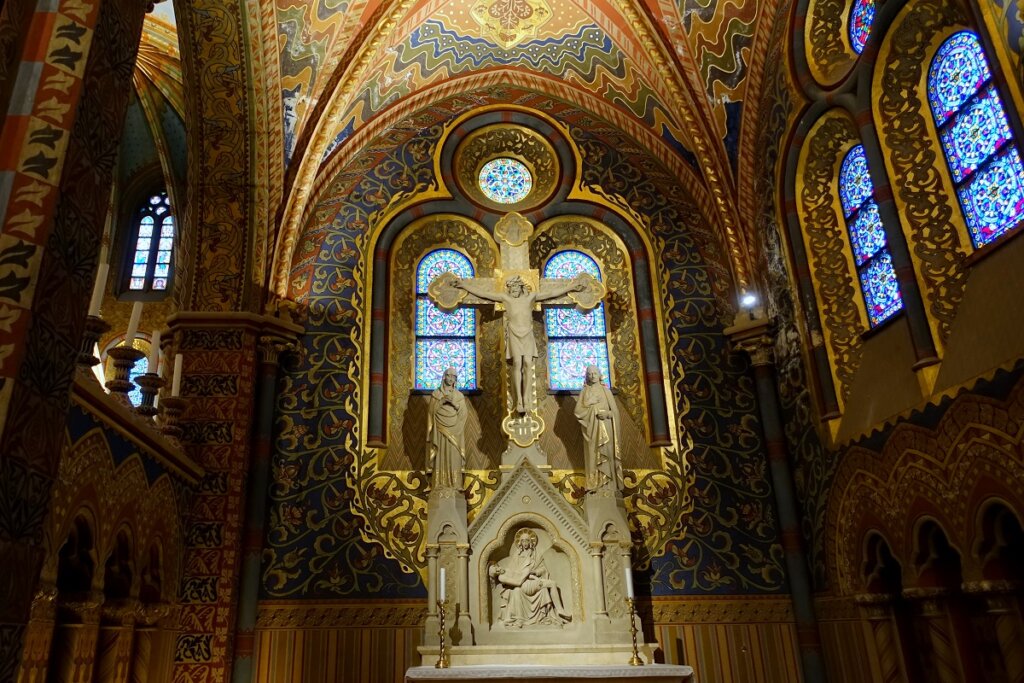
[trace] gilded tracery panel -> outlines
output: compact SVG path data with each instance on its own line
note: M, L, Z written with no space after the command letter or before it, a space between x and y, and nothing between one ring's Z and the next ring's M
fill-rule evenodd
M858 56L849 45L847 26L850 4L845 0L811 0L807 12L807 23L804 32L804 45L808 67L814 79L822 85L834 85L851 67Z
M874 103L874 112L895 202L908 237L914 269L927 306L934 337L939 344L946 339L963 294L967 274L962 265L970 244L960 207L942 155L940 142L928 107L925 82L932 55L945 38L967 22L965 11L958 3L935 0L919 0L908 4L891 27L880 52L873 86L878 95Z
M802 229L823 329L841 405L849 395L851 382L859 365L862 342L860 336L867 328L865 313L859 299L859 286L837 192L838 168L846 151L858 141L855 125L845 114L829 113L816 123L810 132L801 152L796 187Z

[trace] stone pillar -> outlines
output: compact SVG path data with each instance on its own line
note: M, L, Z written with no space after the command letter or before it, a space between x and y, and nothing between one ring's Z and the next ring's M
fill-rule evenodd
M95 662L98 644L102 599L102 593L96 593L82 601L65 602L59 605L58 609L76 615L78 620L71 624L59 618L54 630L47 680L53 683L87 683L94 680Z
M30 619L28 624L18 679L18 683L40 683L46 679L53 634L55 626L55 614L57 591L53 585L40 586L33 599Z
M608 618L605 577L602 558L604 550L603 544L599 543L591 543L590 548L590 554L592 559L593 575L600 580L600 589L596 591L598 602L596 614Z
M778 397L772 350L773 340L769 333L770 322L766 317L742 322L724 331L732 340L735 349L748 353L753 368L762 427L764 434L770 473L780 527L780 538L784 552L797 630L797 640L805 683L824 683L827 679L822 655L819 629L814 609L811 580L800 525L800 519Z
M103 617L99 629L94 678L95 683L128 683L133 651L135 619L137 604L132 600L116 606L107 604L103 608Z
M237 623L236 616L240 598L244 523L248 509L245 498L252 454L250 448L257 410L256 399L257 371L260 339L267 336L290 337L298 334L302 328L281 319L244 313L179 312L168 319L174 353L183 354L181 442L187 453L207 472L194 495L186 538L182 601L182 623L187 625L187 632L177 635L174 677L179 680L232 680L234 635ZM247 615L255 615L251 592Z
M923 667L926 680L936 683L960 683L964 680L955 637L946 602L947 591L943 589L913 588L904 591L904 596L914 602L917 614L919 658Z
M892 608L892 596L881 594L867 594L856 597L863 618L870 626L881 675L879 683L901 683L908 680L900 641L899 630Z
M253 450L246 496L246 514L242 545L242 565L238 589L239 594L236 627L234 668L232 675L234 683L250 683L254 675L253 657L259 593L261 556L265 534L268 492L271 472L272 439L278 366L281 354L294 346L294 339L269 334L259 339L257 379L255 406L256 418L253 431Z
M992 656L998 659L998 672L991 672L994 667L986 666L985 676L990 680L1005 680L1011 683L1024 683L1024 624L1017 595L1018 586L1011 581L980 581L963 584L964 592L976 597L983 611L981 618L984 623L983 631L986 639L994 642L996 651Z
M14 664L0 668L0 682L14 680L44 552L43 526L63 443L65 419L104 225L117 150L132 85L132 68L140 39L146 3L135 0L82 0L75 2L35 3L31 16L25 15L27 29L0 131L0 278L11 284L0 293L6 321L0 330L0 348L8 349L0 363L0 535L0 662Z
M171 679L171 668L179 607L164 603L141 606L139 613L139 621L136 627L129 679L130 683L168 683Z

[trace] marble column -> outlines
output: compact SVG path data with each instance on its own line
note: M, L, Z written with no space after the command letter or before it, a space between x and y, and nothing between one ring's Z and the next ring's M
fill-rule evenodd
M773 339L770 333L771 321L765 317L748 320L738 320L738 324L725 331L736 349L749 355L753 369L766 451L780 528L780 538L784 553L797 630L797 640L805 683L823 683L827 680L821 648L819 627L814 609L811 580L800 525L800 519L778 397L772 349Z

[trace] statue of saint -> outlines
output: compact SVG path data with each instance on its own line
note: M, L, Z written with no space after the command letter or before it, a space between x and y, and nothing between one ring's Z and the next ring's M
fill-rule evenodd
M500 589L502 601L500 620L506 626L512 628L542 624L560 626L573 618L565 609L556 581L551 580L543 560L536 554L538 535L531 529L521 529L516 535L509 556L497 564L492 564L488 570L489 577Z
M464 439L464 432L467 416L467 409L465 397L456 387L457 375L455 368L450 367L445 370L440 387L432 392L428 408L427 444L428 450L428 471L433 471L432 486L435 490L447 488L463 489L463 469L465 460Z
M609 485L617 489L622 488L621 464L619 456L618 437L620 423L618 406L609 388L602 383L602 376L598 367L591 365L586 368L585 383L578 397L575 412L576 417L581 424L585 447L585 463L588 489L594 491Z
M533 329L533 309L535 303L560 297L571 291L581 292L588 288L586 282L579 279L568 280L542 293L534 293L529 285L518 274L505 282L506 292L491 292L487 287L469 280L453 279L450 284L456 288L464 290L482 299L503 304L505 308L504 324L505 334L506 360L511 360L515 408L517 413L524 414L529 401L528 393L534 370L535 359L538 355L538 348Z

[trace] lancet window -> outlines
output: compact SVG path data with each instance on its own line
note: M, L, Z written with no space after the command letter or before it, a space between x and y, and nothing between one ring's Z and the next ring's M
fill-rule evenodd
M841 165L839 176L839 192L854 259L870 325L874 327L883 322L903 308L902 300L883 226L873 194L873 188L863 145L857 145L848 152Z
M580 390L584 383L586 366L596 365L601 371L605 384L610 384L610 373L608 351L606 338L607 332L604 304L600 304L585 314L573 308L562 308L548 307L545 311L545 325L548 341L549 388L554 391ZM593 258L582 252L574 250L565 250L551 256L544 268L544 278L571 278L584 271L600 280L600 268Z
M859 54L863 51L870 33L876 11L875 0L854 0L849 17L849 37L851 46L855 52Z
M458 374L458 388L462 390L472 390L477 388L476 356L476 311L471 307L459 307L450 313L438 309L428 296L428 286L435 277L445 272L452 272L460 278L470 278L474 276L474 267L465 255L453 249L444 248L431 251L422 257L416 270L415 327L415 370L414 389L419 390L432 390L440 386L442 376L446 368L454 367Z
M175 231L175 221L166 192L161 191L147 198L137 210L133 224L131 260L129 266L127 290L131 292L162 292L168 290L172 275L172 256Z
M990 243L1016 226L1024 217L1024 172L1018 148L1014 142L1003 104L994 82L981 44L976 34L965 30L952 35L939 47L929 71L928 80L929 100L947 163L954 182L970 236L976 248Z

